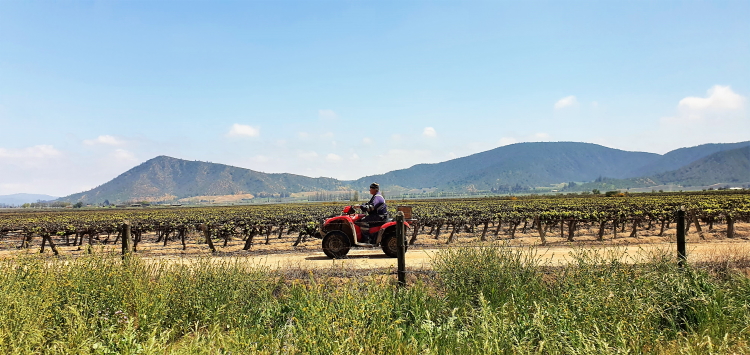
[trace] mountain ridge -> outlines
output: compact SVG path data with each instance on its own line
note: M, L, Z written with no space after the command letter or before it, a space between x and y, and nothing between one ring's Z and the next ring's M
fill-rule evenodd
M0 195L0 205L21 205L25 203L34 203L38 201L49 201L53 200L58 199L58 197L42 194L15 193L17 194L4 195Z
M750 146L750 141L726 144L711 144L677 149L662 155L653 153L625 151L590 143L568 142L550 142L518 143L435 164L418 164L408 168L346 181L323 177L315 178L285 173L267 173L221 164L186 160L164 156L155 157L125 172L114 179L96 188L61 198L59 201L93 203L101 203L106 200L112 203L140 200L155 201L172 201L196 196L245 195L251 196L284 195L300 192L361 190L375 180L385 187L398 187L410 189L429 188L452 191L487 190L499 192L514 192L561 183L593 181L604 177L618 181L629 179L629 185L648 184L635 178L648 179L669 172L668 167L692 159L685 166L712 155ZM720 163L713 163L711 170L718 171L724 170ZM697 179L681 172L674 178ZM637 175L644 171L654 171L651 177ZM666 180L666 175L655 180Z

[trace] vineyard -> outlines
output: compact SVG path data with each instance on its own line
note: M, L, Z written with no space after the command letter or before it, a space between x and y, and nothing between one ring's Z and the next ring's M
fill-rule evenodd
M389 201L393 213L399 204L412 206L416 221L409 235L409 245L420 244L419 236L429 235L433 243L451 244L462 230L470 231L482 241L498 239L513 239L517 233L535 232L541 245L545 245L549 236L561 236L573 242L581 229L592 230L599 241L620 236L637 237L640 231L658 231L660 237L674 222L676 209L683 208L687 215L687 227L701 233L705 230L715 231L719 227L728 238L736 237L735 222L750 222L750 193L680 193L619 196L590 196L540 197ZM191 240L197 240L215 252L214 242L224 247L233 242L242 241L242 250L250 250L255 245L286 240L290 248L306 241L317 233L318 225L323 218L338 215L344 205L340 203L320 203L316 204L285 204L250 206L78 210L17 212L10 210L0 213L0 241L13 241L16 248L28 248L40 243L42 253L47 245L57 255L59 245L74 245L117 244L123 233L123 225L127 223L132 233L135 250L147 238L154 243L181 243L183 250ZM188 238L197 234L205 239Z

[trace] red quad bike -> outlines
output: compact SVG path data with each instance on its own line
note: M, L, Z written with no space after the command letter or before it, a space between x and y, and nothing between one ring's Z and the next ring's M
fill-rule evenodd
M363 238L362 227L356 223L364 218L365 214L356 214L353 206L346 206L341 215L326 219L321 225L321 229L319 235L322 239L322 248L325 254L330 258L341 258L345 257L351 248L374 248L380 245L385 254L390 257L397 257L397 253L398 247L396 233L396 222L389 219L382 226L369 227L369 233L377 236L376 242L372 244L367 243ZM408 223L404 222L407 229L409 227Z

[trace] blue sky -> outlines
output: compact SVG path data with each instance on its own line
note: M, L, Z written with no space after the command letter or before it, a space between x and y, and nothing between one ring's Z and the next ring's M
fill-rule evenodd
M672 149L706 143L750 140L750 2L642 1L516 1L269 1L265 2L157 1L36 2L0 1L0 195L20 192L65 195L98 186L139 163L159 155L229 164L266 172L283 172L348 179L464 156L518 141L582 141L620 149L664 153Z

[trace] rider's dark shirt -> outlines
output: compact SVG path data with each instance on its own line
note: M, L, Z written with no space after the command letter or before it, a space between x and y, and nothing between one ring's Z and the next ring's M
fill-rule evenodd
M370 199L370 201L366 204L362 205L363 209L367 211L368 216L371 216L375 215L379 216L383 219L387 219L387 208L385 200L379 191Z

